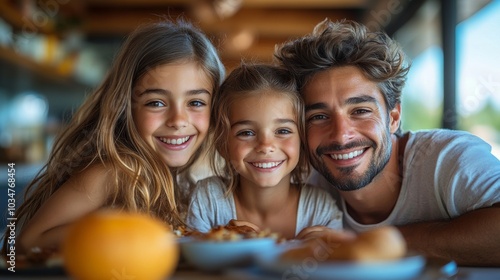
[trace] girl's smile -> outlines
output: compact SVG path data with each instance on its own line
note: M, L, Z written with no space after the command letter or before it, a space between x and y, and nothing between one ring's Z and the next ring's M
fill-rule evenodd
M174 150L182 150L188 147L191 142L192 138L193 140L193 135L189 136L181 137L174 137L176 138L170 137L160 137L156 138L163 144L159 144L162 146L167 149Z

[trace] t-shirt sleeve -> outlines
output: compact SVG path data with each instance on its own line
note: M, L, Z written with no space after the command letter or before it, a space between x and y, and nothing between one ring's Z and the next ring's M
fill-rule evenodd
M188 209L186 220L186 224L189 228L203 232L208 232L211 228L209 215L206 210L208 209L207 205L211 202L207 194L207 186L206 181L201 180L197 183L195 188L191 196Z
M202 180L197 183L190 200L186 221L187 226L201 232L207 232L216 226L226 224L232 217L233 211L233 207L231 207L231 200L227 197L225 195L222 181L219 178L211 177L206 179Z
M337 204L330 194L324 190L315 186L307 185L303 187L299 207L299 215L301 215L298 220L302 220L301 227L297 232L300 232L303 228L313 226L325 226L334 229L342 229L342 213L337 206Z
M438 189L440 198L443 200L446 210L451 217L457 216L470 211L489 206L500 202L500 162L491 152L491 146L478 137L468 133L464 133L459 136L449 140L443 148L438 159L438 166L435 179L441 187Z

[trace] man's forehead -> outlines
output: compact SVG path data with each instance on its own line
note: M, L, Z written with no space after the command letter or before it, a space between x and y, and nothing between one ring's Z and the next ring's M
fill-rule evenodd
M371 81L366 78L359 71L324 71L309 80L308 84L304 87L302 93L305 103L308 108L318 108L332 102L345 105L357 104L370 102L384 104L384 98L376 82ZM316 103L326 103L322 105Z

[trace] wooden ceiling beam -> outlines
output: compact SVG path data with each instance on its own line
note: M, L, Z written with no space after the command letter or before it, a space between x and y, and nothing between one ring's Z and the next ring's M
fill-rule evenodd
M371 0L275 0L271 1L267 0L242 0L241 7L256 8L330 8L328 9L337 8L343 9L348 8L363 8L370 4ZM120 8L125 6L132 7L148 7L152 6L163 7L173 5L182 5L186 6L199 4L203 2L215 2L215 0L139 0L141 1L133 0L108 0L104 1L100 0L84 0L88 6L103 6Z
M331 8L341 9L350 8L363 8L367 6L371 0L275 0L271 1L267 0L248 0L243 2L243 7L275 8Z
M201 0L104 0L106 1L100 0L84 0L87 6L92 7L112 7L116 8L129 7L150 7L154 6L156 7L163 8L168 7L172 5L184 6L193 4Z
M224 44L218 45L219 53L228 71L239 65L241 61L250 62L265 62L269 63L273 61L273 55L276 45L283 43L291 39L288 38L283 38L266 38L258 40L249 48L245 50L239 51L232 50Z
M142 10L140 11L136 10L116 11L108 13L103 12L89 11L83 24L82 28L84 33L89 37L106 35L111 36L122 36L126 35L136 28L141 24L153 21L159 21L162 17L177 18L182 16L185 14L182 10L172 9L157 10Z
M317 10L302 10L280 9L273 10L257 9L242 9L232 17L221 21L217 21L209 23L200 23L201 27L208 32L218 32L226 33L237 32L244 30L257 33L266 36L300 36L311 32L315 25L326 18L333 20L337 20L345 18L355 19L360 14L355 11Z
M192 21L207 33L220 34L229 34L244 31L253 33L257 36L268 36L266 37L279 36L291 37L300 36L309 33L315 25L327 17L333 20L345 18L355 19L359 14L355 11L345 11L341 12L332 10L303 10L277 9L272 11L261 9L242 9L232 17L227 19L210 22L204 22L197 19L190 13L186 13L181 9L169 8L171 9L157 10L144 9L136 10L131 9L119 10L114 9L94 10L88 10L83 27L83 31L90 36L97 35L112 35L123 36L136 28L138 24L151 21L158 20L163 16L170 18L177 18L181 17Z

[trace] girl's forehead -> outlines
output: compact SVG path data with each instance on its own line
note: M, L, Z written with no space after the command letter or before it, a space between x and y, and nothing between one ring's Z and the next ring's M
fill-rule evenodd
M296 103L289 93L286 93L274 91L269 91L265 92L259 91L255 91L253 92L248 92L244 94L239 94L235 95L229 105L230 113L237 113L243 108L251 108L255 112L260 112L261 109L267 110L275 107L279 107L286 110L288 112L292 112L295 116L298 112Z
M177 69L181 69L188 68L195 69L198 73L198 75L201 75L211 79L210 72L199 62L195 60L189 59L180 59L182 60L171 61L149 66L143 69L136 78L138 80L147 75L155 75L155 76L164 74L170 71L174 71Z
M270 100L289 100L293 102L294 98L292 98L293 94L288 92L280 91L272 89L258 89L254 90L242 92L241 92L234 94L232 99L236 101L237 100L253 99Z
M179 83L188 88L191 87L197 88L202 87L212 92L214 85L212 77L207 72L199 63L192 61L178 61L171 63L165 63L149 69L142 75L138 78L134 84L134 88L139 87L143 88L147 87L168 88L174 86Z
M263 105L271 104L275 104L279 103L288 107L293 111L297 111L300 104L293 98L291 93L273 90L256 90L254 91L241 93L239 94L235 94L230 103L230 108L236 108L250 104L255 107L256 112L260 107L266 107Z

